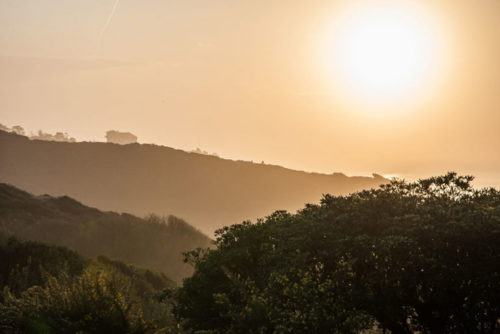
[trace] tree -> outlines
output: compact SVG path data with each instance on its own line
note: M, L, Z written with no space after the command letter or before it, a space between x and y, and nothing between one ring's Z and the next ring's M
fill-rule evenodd
M443 176L431 178L412 183L396 180L379 188L360 192L343 197L326 195L319 205L309 205L294 215L280 211L254 224L247 222L217 231L216 249L192 252L186 256L195 266L195 274L185 281L178 295L177 317L185 319L186 327L196 330L217 330L222 332L277 333L350 333L371 327L376 322L393 333L410 333L417 331L428 333L492 333L496 328L500 312L500 193L494 189L475 190L471 185L472 177L449 173Z
M15 127L14 125L11 129L12 132L18 135L22 135L23 136L25 135L25 131L24 130L21 126L17 125Z
M135 143L137 143L137 136L136 136L129 132L123 132L112 130L110 130L106 132L106 136L105 136L108 143L113 143L123 145Z

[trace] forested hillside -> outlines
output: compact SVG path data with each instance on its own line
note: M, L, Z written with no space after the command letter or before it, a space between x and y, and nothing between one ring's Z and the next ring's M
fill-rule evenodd
M153 216L144 219L128 214L120 214L112 212L104 212L86 206L69 197L34 196L7 184L0 184L0 232L29 240L37 240L65 246L78 251L87 256L92 257L103 255L164 273L171 278L178 281L192 273L192 268L183 262L183 252L199 247L209 247L212 242L209 238L182 220L172 216L164 218Z
M73 143L32 140L20 135L0 131L0 182L6 182L38 195L45 194L56 196L68 195L100 209L127 212L141 216L153 213L161 215L173 214L184 219L210 236L216 228L250 219L260 218L278 209L295 211L307 203L315 203L326 193L337 195L375 187L388 181L379 175L372 177L348 177L340 172L329 175L296 171L277 166L222 159L217 157L182 151L163 146L132 144L120 145L105 143Z
M94 260L87 259L75 252L60 246L54 246L32 241L20 241L0 233L0 333L152 333L159 329L169 333L177 327L171 311L172 305L168 297L175 284L164 275L101 257Z

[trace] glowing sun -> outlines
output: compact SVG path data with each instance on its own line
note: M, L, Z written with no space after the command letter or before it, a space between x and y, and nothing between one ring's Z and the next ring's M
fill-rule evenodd
M410 6L409 2L397 3L383 3L365 2L346 9L335 21L329 34L329 50L327 54L330 73L343 88L348 88L351 93L358 97L381 100L396 100L416 93L431 80L439 64L440 52L440 43L435 25L420 7Z

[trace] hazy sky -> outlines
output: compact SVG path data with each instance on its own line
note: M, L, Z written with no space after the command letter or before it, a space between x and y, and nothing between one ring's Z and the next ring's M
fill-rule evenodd
M411 6L418 3L420 14L431 21L422 24L435 43L431 57L439 58L439 66L401 100L386 95L381 102L349 87L346 77L332 69L339 68L332 46L343 28L341 22L356 1L190 0L48 0L0 0L0 123L10 126L19 124L29 131L64 131L80 140L104 140L104 131L111 129L131 131L144 143L155 143L188 150L198 147L227 158L260 161L311 171L330 172L395 174L412 178L453 170L478 176L480 185L500 185L500 0L396 1ZM392 6L394 1L365 1L380 6Z

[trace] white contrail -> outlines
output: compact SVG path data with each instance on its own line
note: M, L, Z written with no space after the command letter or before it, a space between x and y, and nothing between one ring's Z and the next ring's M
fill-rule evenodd
M100 35L99 44L101 45L103 37L108 28L109 25L113 17L117 7L120 0L116 0L109 15L105 24L103 27L103 28Z

